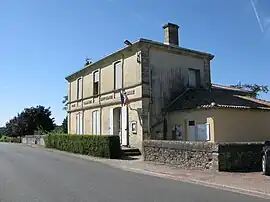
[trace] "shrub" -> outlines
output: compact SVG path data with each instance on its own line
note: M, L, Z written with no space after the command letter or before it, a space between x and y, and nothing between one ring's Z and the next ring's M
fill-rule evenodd
M0 141L1 142L11 142L13 138L6 136L1 136Z
M45 146L48 148L53 148L65 151L93 156L109 158L120 158L121 156L121 152L120 141L119 136L92 135L80 135L60 134L50 133L45 136L44 140L45 142Z
M15 137L11 138L11 141L9 142L16 143L21 143L21 138L19 137Z
M21 143L21 138L19 137L13 137L5 136L1 136L0 138L0 142L6 142L17 143Z

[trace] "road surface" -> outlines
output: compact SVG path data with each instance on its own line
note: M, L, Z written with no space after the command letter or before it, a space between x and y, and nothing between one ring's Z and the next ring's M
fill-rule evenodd
M162 202L172 201L180 202L217 202L258 202L269 201L264 199L235 193L183 182L144 175L126 171L108 166L97 162L93 162L55 152L52 152L17 144L12 144L0 143L0 202L92 202L151 202L149 201Z

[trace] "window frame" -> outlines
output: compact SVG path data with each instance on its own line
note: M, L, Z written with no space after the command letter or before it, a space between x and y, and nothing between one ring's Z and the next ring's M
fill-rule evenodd
M77 93L77 100L79 100L83 98L83 77L79 77L79 79L78 77L76 81ZM81 86L79 82L79 81L81 81Z
M99 95L100 87L100 73L99 69L94 71L93 72L93 96L95 96ZM99 81L95 82L95 74L98 73L98 80ZM97 85L97 89L96 89L95 85ZM96 93L95 88L97 91Z
M201 77L201 73L200 69L189 68L188 71L188 86L191 88L197 88L201 86L201 80L200 75ZM190 77L190 72L194 72L195 76L195 86L191 86Z
M123 71L122 64L122 60L119 60L113 63L114 73L114 90L117 90L122 89L123 85ZM116 65L119 65L120 69L120 73L119 78L120 76L119 87L117 84L117 80L116 78L117 74L116 67L119 67Z
M84 123L83 118L84 120L83 114L84 113L80 112L76 114L76 134L78 135L82 135L84 134L83 130L84 132L83 127L83 121Z
M92 112L92 131L91 129L92 135L100 135L100 120L97 119L100 119L100 110L95 110L93 111ZM96 120L94 120L94 114L96 114L95 116ZM98 115L99 113L99 117ZM95 128L94 126L95 124Z

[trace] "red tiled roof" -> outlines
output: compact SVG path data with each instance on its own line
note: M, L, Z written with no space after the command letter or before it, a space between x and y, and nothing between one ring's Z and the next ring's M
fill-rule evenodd
M239 91L242 92L250 93L253 92L248 90L242 89L241 89L229 86L217 84L212 83L212 88L222 89L227 90Z
M253 109L270 110L270 102L265 100L254 98L248 97L247 94L239 93L236 91L213 88L211 89L190 89L174 100L168 108L168 111L179 110L191 109L202 108L225 108L246 109Z

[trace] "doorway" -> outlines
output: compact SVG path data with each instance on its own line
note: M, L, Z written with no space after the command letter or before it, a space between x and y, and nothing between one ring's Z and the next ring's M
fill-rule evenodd
M128 110L127 106L124 106L122 107L111 108L110 110L109 123L109 131L110 135L119 135L120 139L120 142L122 146L127 146L129 145L128 132Z
M187 138L188 136L187 140L190 141L195 141L196 139L196 128L195 121L188 121L187 134Z

